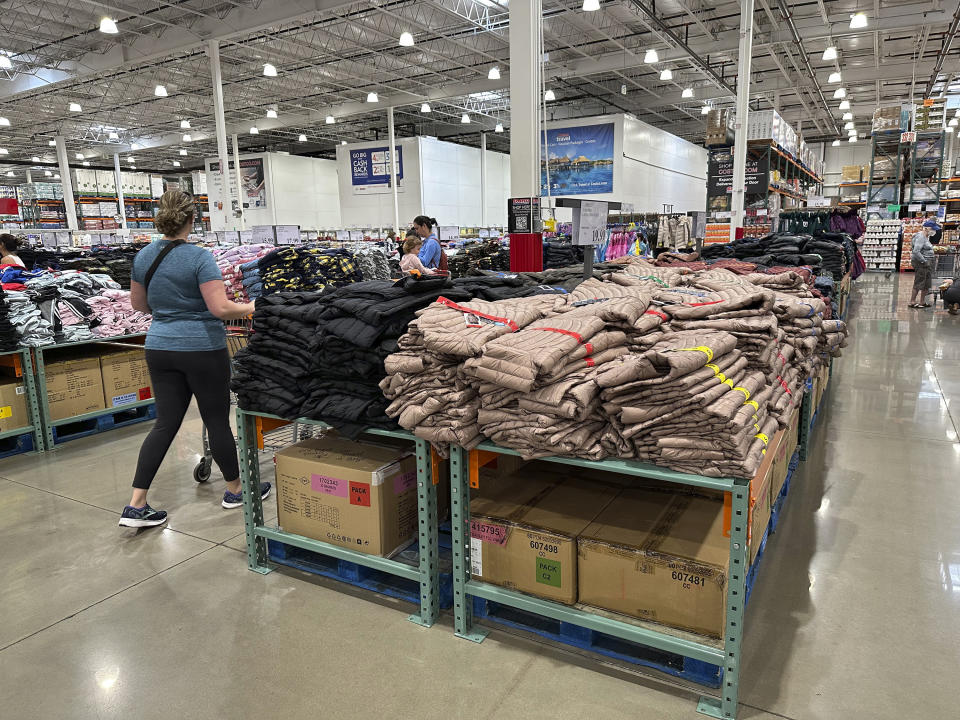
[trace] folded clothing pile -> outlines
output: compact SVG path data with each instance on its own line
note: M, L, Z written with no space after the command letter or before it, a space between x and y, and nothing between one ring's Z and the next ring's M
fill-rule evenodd
M129 291L114 289L108 289L95 296L89 297L86 301L92 310L94 316L98 322L92 329L94 334L98 337L109 337L122 335L146 333L149 329L151 321L151 316L133 309L131 304Z
M5 352L15 350L19 347L19 335L16 327L10 318L10 311L6 299L4 290L0 286L0 351Z
M378 387L385 374L384 359L399 348L397 342L418 309L424 308L443 294L465 300L470 296L452 287L448 278L427 277L420 279L409 276L396 283L378 280L361 282L322 292L272 294L257 300L252 341L235 356L233 386L242 408L270 413L289 418L304 417L325 421L351 437L365 427L397 427L385 414L387 402Z
M304 245L300 246L273 250L257 261L264 295L276 292L305 291L317 291L329 286L340 287L363 279L359 269L351 253L338 249L328 249Z
M848 335L846 323L840 320L825 320L822 325L818 346L818 352L826 353L838 358L842 353L840 349L847 346L847 337Z
M38 306L26 291L5 291L4 298L7 306L9 320L15 327L20 339L20 345L30 347L36 347L55 344L55 337L52 325L48 320L44 319Z
M391 268L387 253L384 248L376 246L364 247L354 253L354 258L359 267L363 280L390 280L391 276Z
M582 247L572 245L569 241L545 241L543 244L543 268L561 268L583 262L584 258Z
M214 248L213 254L223 277L227 297L231 300L237 302L249 302L250 298L244 285L244 274L242 267L257 260L275 249L273 245L259 244L246 244L224 249Z
M448 267L451 277L460 278L481 271L508 271L510 267L509 262L509 250L505 250L498 240L475 242L468 243L458 248L456 252L448 256Z

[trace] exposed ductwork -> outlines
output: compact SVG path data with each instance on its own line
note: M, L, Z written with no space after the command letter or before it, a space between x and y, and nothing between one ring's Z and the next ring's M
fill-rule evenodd
M947 32L944 37L942 46L935 62L934 70L924 90L924 97L929 97L934 85L936 82L940 73L945 59L950 52L953 40L954 40L960 26L960 2L959 2Z

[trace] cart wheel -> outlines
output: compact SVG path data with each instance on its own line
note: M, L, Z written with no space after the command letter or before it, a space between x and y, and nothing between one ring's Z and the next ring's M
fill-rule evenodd
M205 483L210 479L211 473L211 463L204 458L200 460L196 467L194 468L193 475L196 482L201 483Z

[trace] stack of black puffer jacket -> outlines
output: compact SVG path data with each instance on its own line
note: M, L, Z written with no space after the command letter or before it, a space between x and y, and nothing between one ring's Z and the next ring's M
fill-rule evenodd
M9 318L9 309L5 300L2 286L0 286L0 352L5 352L15 350L19 347L19 335L16 328L11 322Z

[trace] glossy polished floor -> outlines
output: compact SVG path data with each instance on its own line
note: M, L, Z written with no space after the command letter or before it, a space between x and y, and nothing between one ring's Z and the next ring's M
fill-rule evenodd
M480 647L453 637L449 618L428 631L404 620L409 607L370 599L299 574L276 571L263 578L246 570L240 513L219 508L220 482L198 487L190 476L199 444L199 421L187 423L152 490L151 503L172 513L169 528L136 533L116 527L117 514L126 501L143 425L77 441L44 456L0 460L0 716L18 720L133 718L356 718L680 719L695 719L696 693L497 630ZM909 276L869 275L856 283L850 344L838 362L813 438L813 454L798 472L780 529L771 540L747 615L740 718L797 720L955 718L960 644L960 446L953 416L960 401L960 319L939 310L906 310Z

